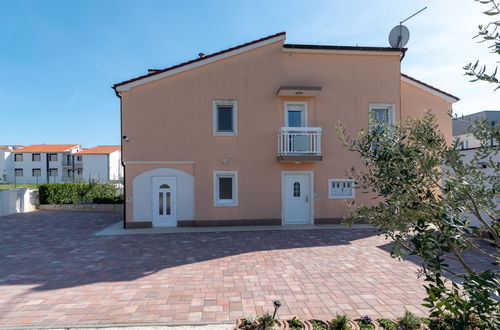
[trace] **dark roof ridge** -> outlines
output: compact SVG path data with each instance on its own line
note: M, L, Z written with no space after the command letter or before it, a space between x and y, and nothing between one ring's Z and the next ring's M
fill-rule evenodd
M293 49L304 49L327 50L340 50L363 51L373 51L404 52L408 49L406 48L401 48L383 47L361 46L352 46L330 45L323 45L301 44L284 44L282 48Z

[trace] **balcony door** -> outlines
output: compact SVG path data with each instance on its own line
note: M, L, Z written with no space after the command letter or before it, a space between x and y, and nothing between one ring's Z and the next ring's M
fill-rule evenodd
M287 101L285 103L285 127L307 127L307 102Z

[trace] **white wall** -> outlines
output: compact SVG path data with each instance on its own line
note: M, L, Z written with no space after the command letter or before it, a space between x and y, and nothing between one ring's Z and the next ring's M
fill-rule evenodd
M123 177L123 167L121 164L121 151L116 151L110 154L109 155L109 180L116 181L122 181Z
M477 139L471 134L464 134L462 135L458 135L453 137L454 140L459 139L464 142L465 146L464 145L464 149L471 148L475 148L480 147L481 142Z
M9 159L9 155L12 153L9 151L5 151L7 150L0 149L0 183L3 183L8 182L7 176L8 178L9 165L8 163Z
M97 180L101 182L118 181L123 178L121 162L120 151L117 151L110 154L82 154L82 165L83 169L81 178L86 181L90 180Z
M0 216L5 216L11 214L17 213L28 212L35 210L38 203L38 191L25 188L15 188L13 189L0 189Z
M194 202L195 204L194 183L194 177L180 170L168 168L160 168L147 171L135 177L132 182L133 188L132 200L133 206L133 220L138 221L151 222L153 217L152 212L152 177L176 177L177 186L176 188L177 220L193 220L195 215Z
M101 182L107 182L109 179L108 154L97 154L93 155L89 154L83 154L82 157L82 165L83 169L82 174L82 179L86 181L93 180L97 180Z
M460 152L463 156L464 154L463 162L467 164L469 164L473 158L475 153L477 150L472 149L474 150L461 150ZM482 225L478 220L477 221L475 216L470 214L464 213L464 217L470 219L472 224L476 226L482 226ZM480 167L481 171L485 174L489 176L493 176L494 175L494 171L493 169L489 167L483 168ZM500 161L500 154L497 154L492 156L492 160L498 162ZM481 212L481 217L482 215L483 219L487 219L491 221L487 215ZM497 198L494 202L498 205L500 205L500 198ZM500 217L500 214L495 214L496 218Z

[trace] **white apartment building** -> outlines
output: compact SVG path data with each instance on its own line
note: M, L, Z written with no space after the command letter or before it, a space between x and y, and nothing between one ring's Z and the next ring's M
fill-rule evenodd
M82 170L75 168L72 155L81 150L81 145L77 144L59 144L55 145L43 144L29 146L15 150L9 154L7 174L7 179L8 183L21 184L62 183L71 181L73 171Z
M84 149L76 153L73 157L75 157L75 163L83 170L80 172L75 172L75 180L80 179L87 181L92 180L102 182L121 182L123 178L123 171L121 163L121 146L107 146L103 145L87 149Z
M0 183L7 183L8 181L8 174L12 167L11 164L12 161L10 156L13 151L14 150L18 149L23 147L24 146L16 145L0 145Z
M469 129L476 120L484 120L493 126L500 125L500 110L487 110L464 116L453 118L452 125L453 135L453 139L455 140L459 139L460 147L462 149L471 149L480 147L480 141L476 139L473 135L469 133ZM496 145L499 141L490 141L490 145Z

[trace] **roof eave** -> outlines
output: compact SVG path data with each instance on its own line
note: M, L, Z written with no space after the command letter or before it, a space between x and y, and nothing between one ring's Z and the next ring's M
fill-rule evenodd
M461 99L458 97L443 91L437 88L427 84L419 80L405 74L401 73L401 80L411 85L421 89L431 94L441 98L445 100L450 103L455 103Z

